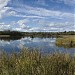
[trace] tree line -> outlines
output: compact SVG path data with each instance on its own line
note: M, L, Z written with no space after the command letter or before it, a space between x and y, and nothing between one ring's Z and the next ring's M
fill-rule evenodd
M34 37L53 37L63 35L75 35L75 31L70 31L66 32L68 31L60 32L23 32L17 31L13 31L7 30L9 31L0 31L0 35L10 35L12 37L13 36L17 37L18 36L29 36L33 38Z

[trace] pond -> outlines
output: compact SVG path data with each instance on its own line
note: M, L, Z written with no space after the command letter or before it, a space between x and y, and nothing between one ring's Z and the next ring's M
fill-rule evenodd
M35 37L37 38L23 37L25 38L17 39L11 40L13 39L7 40L9 39L5 40L7 39L3 40L5 39L0 39L0 50L3 50L7 52L8 53L10 53L14 51L19 52L19 50L20 50L25 47L26 48L35 48L39 49L41 53L50 54L48 53L58 52L65 53L74 54L75 52L75 48L68 48L60 47L56 46L55 41L56 43L56 38L41 38Z

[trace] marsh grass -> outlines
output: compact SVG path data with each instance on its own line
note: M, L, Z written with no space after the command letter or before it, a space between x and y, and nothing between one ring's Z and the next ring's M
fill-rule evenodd
M22 49L19 53L12 53L11 55L7 55L7 54L3 52L1 55L0 60L0 75L75 75L75 57L71 57L69 54L65 54L57 53L47 55L43 55L37 50L33 50L29 51L29 50L25 48L26 49Z
M75 48L75 35L68 35L66 36L62 36L62 38L57 38L56 40L56 44L57 46L61 46L69 48Z

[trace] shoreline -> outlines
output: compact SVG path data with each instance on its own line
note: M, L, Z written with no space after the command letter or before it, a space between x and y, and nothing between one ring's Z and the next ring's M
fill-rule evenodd
M0 35L0 37L10 37L10 35Z

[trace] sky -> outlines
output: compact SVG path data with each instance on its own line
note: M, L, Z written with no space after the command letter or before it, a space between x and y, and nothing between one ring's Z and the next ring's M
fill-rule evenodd
M75 31L75 22L74 24L75 18L75 14L74 10L75 6L75 0L0 0L0 31L7 30L21 31L26 32L55 32L70 31Z

